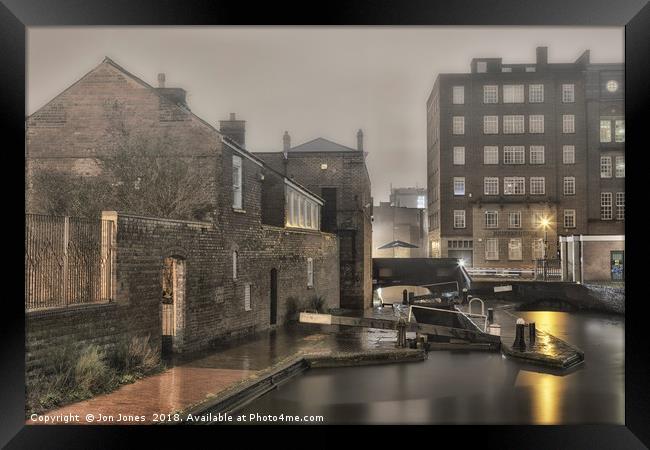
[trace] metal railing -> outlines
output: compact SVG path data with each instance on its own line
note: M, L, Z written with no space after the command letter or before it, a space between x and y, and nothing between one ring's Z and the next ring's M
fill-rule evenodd
M561 266L561 261L558 259L536 259L535 262L535 279L543 281L560 280L562 279Z
M114 235L114 225L111 221L41 215L27 214L25 226L25 309L29 310L112 301L112 251Z
M409 308L409 312L407 322L412 322L413 315L412 310L413 308L417 308L434 311L451 314L459 315L463 316L473 325L481 332L486 332L487 326L487 315L481 314L477 314L469 312L466 313L462 311L455 305L453 310L449 310L431 307L422 306L414 305L410 305ZM471 321L471 317L476 317L482 319L484 322L483 329L472 320Z

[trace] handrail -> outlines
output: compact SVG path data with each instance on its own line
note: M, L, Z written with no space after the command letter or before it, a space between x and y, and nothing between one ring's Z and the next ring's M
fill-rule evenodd
M466 317L470 322L476 326L476 328L485 333L487 329L487 315L482 314L468 313L458 310L448 310L437 308L428 307L416 305L410 305L409 308L408 322L411 322L412 314L412 308L418 308L449 313L456 314L460 314ZM484 318L484 325L482 331L468 316L479 317Z

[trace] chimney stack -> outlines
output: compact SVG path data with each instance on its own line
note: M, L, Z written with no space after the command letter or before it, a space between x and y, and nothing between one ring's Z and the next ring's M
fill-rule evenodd
M359 129L357 133L357 150L359 151L363 151L363 133L361 129Z
M536 64L539 66L546 66L548 63L548 47L544 46L541 46L536 48Z
M236 119L236 113L230 113L229 120L220 120L220 133L234 141L241 146L245 148L245 121Z
M158 73L158 87L161 88L165 88L165 73Z
M283 137L283 149L284 153L287 153L291 146L291 139L289 134L288 131L285 131Z

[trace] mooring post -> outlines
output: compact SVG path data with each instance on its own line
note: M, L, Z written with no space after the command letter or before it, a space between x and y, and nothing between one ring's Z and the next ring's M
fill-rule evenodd
M408 295L408 304L412 304L414 296L415 296L415 292L409 292Z
M400 318L397 323L397 347L398 347L402 348L407 346L406 338L406 321L402 318Z
M408 304L408 293L407 289L404 289L403 292L403 304L406 305Z
M530 322L529 325L529 339L530 345L533 345L535 343L536 337L536 329L535 322Z
M468 298L468 290L467 288L463 288L462 291L462 304L467 304Z
M488 312L487 317L488 323L490 323L490 324L494 322L494 312L493 308L488 308Z
M524 333L525 323L524 319L518 318L516 324L516 333L515 340L513 344L513 349L515 349L522 352L526 350L526 346L524 338Z

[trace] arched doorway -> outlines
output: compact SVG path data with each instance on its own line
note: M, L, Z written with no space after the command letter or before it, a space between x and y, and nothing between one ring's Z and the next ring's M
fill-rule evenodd
M186 270L186 262L184 258L175 256L171 256L164 259L163 263L162 286L161 316L162 330L162 355L166 356L176 351L178 351L182 343L182 338L184 326L184 313Z
M278 294L277 277L277 269L273 268L270 273L270 325L276 325L277 321L277 298Z

